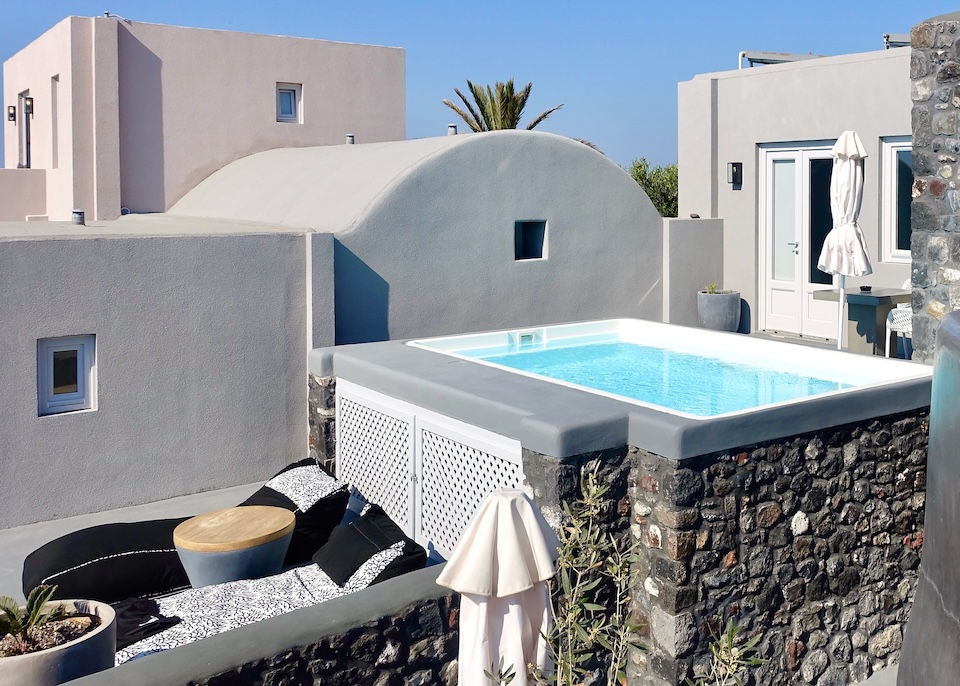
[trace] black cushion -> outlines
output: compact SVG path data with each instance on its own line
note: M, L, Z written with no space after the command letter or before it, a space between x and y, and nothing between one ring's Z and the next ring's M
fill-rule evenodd
M397 524L391 520L379 506L372 505L359 519L336 528L331 534L327 543L314 554L313 560L338 585L344 585L362 564L378 553L397 543L403 543L402 555L394 560L372 581L371 585L425 566L427 557L426 552L421 546L406 536Z
M279 472L240 506L261 505L281 507L295 513L295 529L284 562L287 566L301 564L309 561L312 554L328 540L331 532L343 518L350 495L346 484L340 482L321 469L315 459L308 458L287 466Z
M178 518L130 523L103 524L68 534L46 544L26 557L22 576L24 596L37 585L46 584L58 586L53 596L57 599L86 599L112 603L132 597L159 595L190 586L173 543L173 529L187 518Z

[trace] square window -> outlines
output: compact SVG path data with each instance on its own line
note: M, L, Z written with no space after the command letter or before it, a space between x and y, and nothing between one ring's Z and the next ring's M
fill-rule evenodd
M276 117L278 122L284 122L301 123L301 85L289 83L277 83L276 100Z
M910 245L912 229L910 216L911 210L913 177L912 168L912 142L909 136L882 138L882 178L881 185L882 201L883 257L884 261L909 263L911 259Z
M37 346L38 414L42 416L96 408L96 363L95 334L55 338L38 339Z
M515 222L515 260L546 259L547 255L547 229L545 220L524 220Z

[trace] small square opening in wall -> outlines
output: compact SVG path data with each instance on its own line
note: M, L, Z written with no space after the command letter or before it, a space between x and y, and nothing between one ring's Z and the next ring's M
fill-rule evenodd
M547 255L547 224L545 220L524 220L515 222L515 260L546 259Z
M37 348L38 415L43 416L96 408L96 335L81 335L64 337L38 339Z
M283 122L302 123L302 107L301 96L302 88L301 84L285 83L277 83L276 100L276 117L278 122Z

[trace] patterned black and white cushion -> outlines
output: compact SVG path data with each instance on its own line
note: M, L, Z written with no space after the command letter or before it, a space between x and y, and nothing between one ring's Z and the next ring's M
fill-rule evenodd
M344 586L337 585L319 566L312 564L262 579L237 581L184 591L157 601L159 612L166 616L177 616L182 622L167 630L133 644L117 653L116 664L121 664L132 659L183 645L226 631L361 590L371 584L391 563L402 555L403 543L398 543L372 556L358 568Z
M307 562L315 551L326 542L331 532L342 520L349 498L349 487L322 470L315 460L308 458L287 466L268 481L240 506L261 505L280 507L294 512L296 519L295 528L284 563L288 566Z

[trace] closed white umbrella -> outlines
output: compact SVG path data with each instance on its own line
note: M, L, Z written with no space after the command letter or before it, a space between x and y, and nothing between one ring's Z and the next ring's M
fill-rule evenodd
M845 300L845 276L864 276L872 273L872 267L862 232L857 222L863 198L863 159L867 156L867 152L855 131L844 131L830 151L834 158L830 186L831 211L833 219L833 227L825 239L817 267L826 273L839 275L840 289L837 346L839 350L842 346L843 316Z
M549 590L546 583L554 574L559 541L533 502L521 490L506 490L492 493L484 500L437 580L439 584L461 593L459 636L459 686L490 686L491 682L484 674L485 670L495 673L501 663L516 674L510 686L527 686L527 664L537 664L543 671L552 668L544 636L549 632L551 614Z

